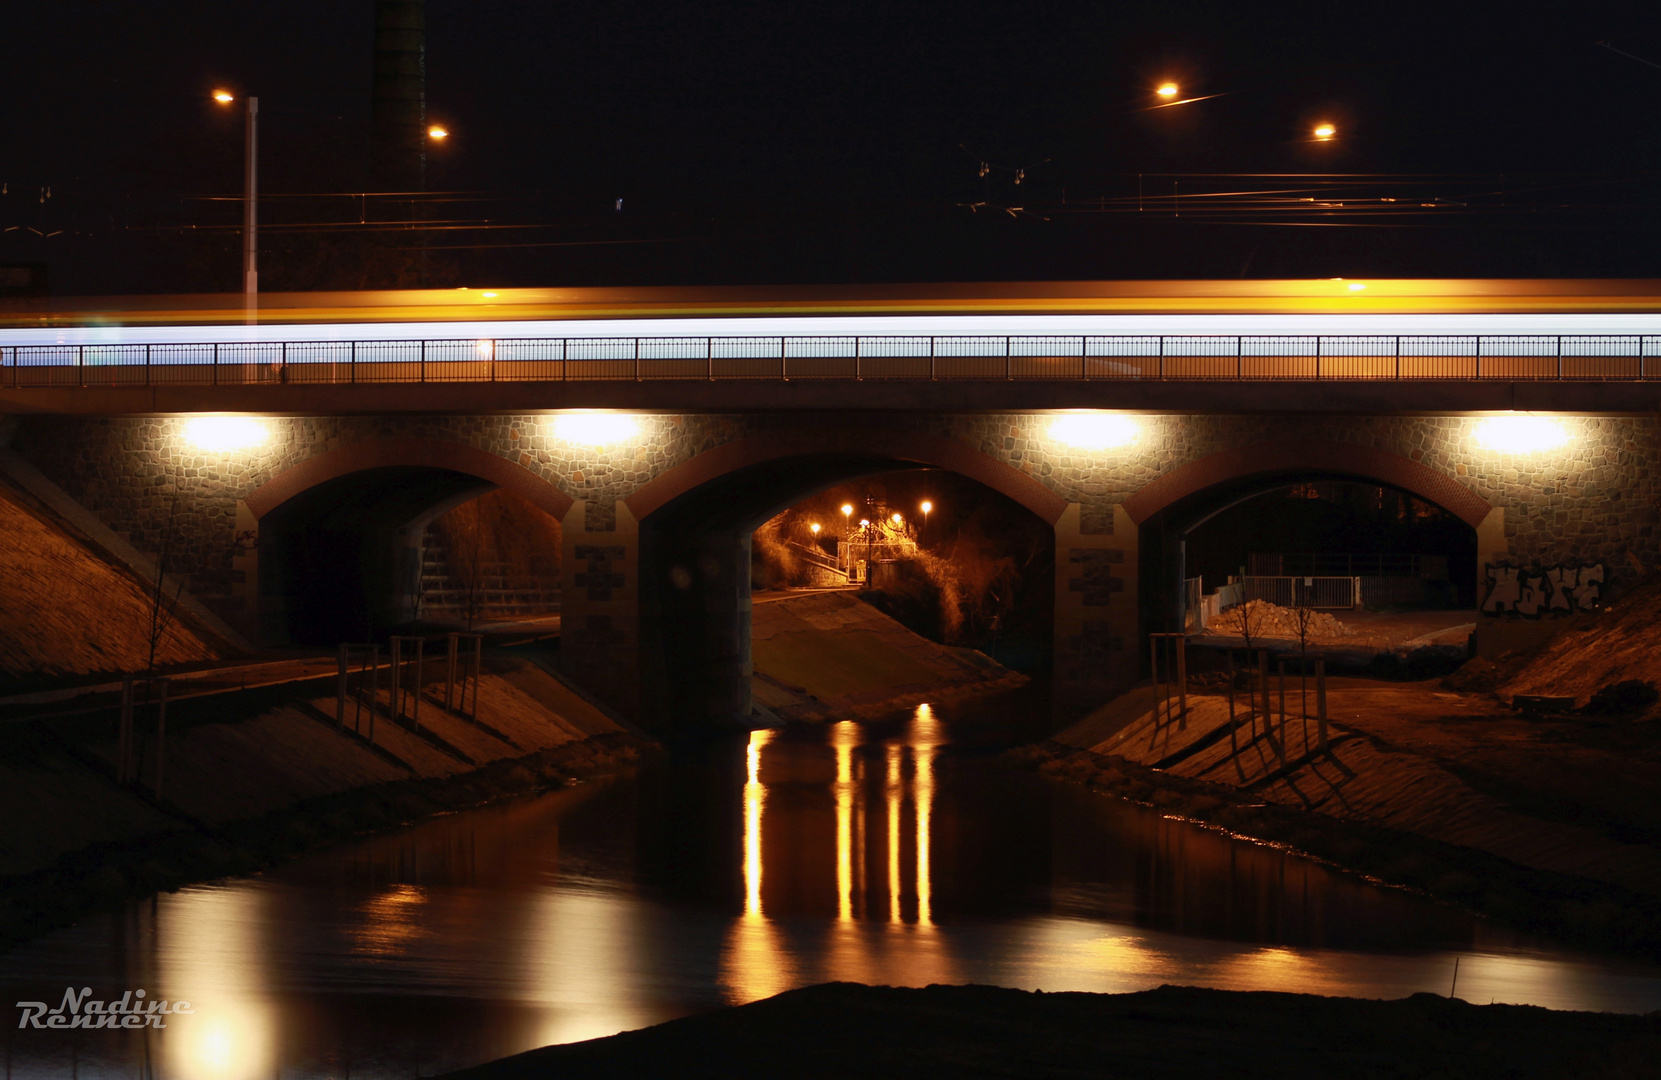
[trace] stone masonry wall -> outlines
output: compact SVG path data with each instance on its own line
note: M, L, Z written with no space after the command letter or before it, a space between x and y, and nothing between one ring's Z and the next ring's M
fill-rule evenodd
M1228 416L1141 416L1138 439L1120 450L1078 450L1059 445L1048 436L1048 418L1036 415L901 415L881 417L780 413L742 416L664 415L638 417L638 434L601 448L576 446L557 436L550 416L273 418L267 421L271 437L256 449L215 454L192 448L183 437L184 420L163 418L114 419L28 418L20 424L12 447L144 553L159 552L173 515L172 565L201 597L228 597L236 583L236 503L250 491L306 458L358 440L411 436L458 442L517 462L585 504L587 530L607 533L615 527L615 504L653 477L708 449L752 434L822 425L869 428L874 449L887 430L919 431L960 442L1024 472L1081 508L1080 534L1111 533L1114 506L1147 482L1207 454L1284 437L1349 442L1401 454L1454 478L1505 512L1505 533L1512 556L1523 561L1604 560L1616 580L1633 572L1632 562L1654 566L1661 509L1661 422L1654 418L1568 418L1573 438L1565 448L1529 455L1502 454L1477 447L1471 418Z

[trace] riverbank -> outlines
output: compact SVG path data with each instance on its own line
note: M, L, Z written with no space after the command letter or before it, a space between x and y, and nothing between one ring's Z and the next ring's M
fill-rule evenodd
M1186 720L1154 714L1152 690L1137 690L1043 744L1011 752L1011 756L1059 777L1236 835L1280 845L1388 884L1411 888L1525 930L1584 946L1661 956L1661 815L1651 795L1661 780L1661 724L1580 716L1531 719L1508 712L1491 696L1450 692L1436 683L1398 684L1359 679L1330 679L1328 747L1321 749L1316 724L1297 718L1297 685L1288 686L1293 720L1270 733L1247 719L1243 696L1236 699L1232 735L1228 697L1214 689L1189 695Z
M939 703L1012 689L1028 682L1028 677L1004 667L977 650L941 645L916 633L846 590L756 595L752 617L753 692L756 703L781 720L818 722L872 717L924 702Z
M139 707L137 718L139 777L134 783L116 783L117 717L113 710L99 709L4 725L0 734L0 949L96 911L186 884L254 872L339 841L502 799L558 787L627 766L656 746L539 667L516 657L491 657L479 686L477 720L445 708L430 682L423 695L418 726L404 713L392 720L384 685L372 709L348 705L345 725L336 725L334 679L316 679L174 701L168 707L161 795L157 795L155 706Z
M1246 993L1167 986L1132 994L1035 993L989 986L935 986L913 989L830 983L602 1039L539 1049L446 1076L446 1080L572 1080L589 1077L672 1076L680 1078L955 1077L1048 1078L1063 1076L1165 1077L1392 1078L1409 1075L1488 1078L1645 1077L1661 1075L1661 1017L1559 1012L1528 1006L1477 1005L1426 993L1391 1002L1283 993Z

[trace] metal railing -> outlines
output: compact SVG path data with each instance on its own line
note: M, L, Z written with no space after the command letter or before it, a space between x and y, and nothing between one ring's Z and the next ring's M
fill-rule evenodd
M1629 335L979 336L649 337L52 345L0 346L0 387L33 387L684 380L1225 380L1661 380L1661 336Z
M1284 607L1302 606L1317 609L1352 609L1360 605L1360 579L1355 577L1247 576L1242 579L1244 601L1262 600Z

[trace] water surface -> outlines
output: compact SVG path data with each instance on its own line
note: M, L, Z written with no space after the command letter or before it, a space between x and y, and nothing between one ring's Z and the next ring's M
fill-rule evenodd
M402 1077L431 1074L550 1043L590 1038L834 978L895 985L977 982L1044 990L1128 991L1169 983L1381 997L1450 989L1457 957L1459 997L1638 1013L1661 1008L1661 971L1534 942L1407 893L1382 889L1276 850L1234 840L1000 763L994 750L1020 722L1018 697L993 708L919 709L883 722L760 732L696 755L536 798L451 816L307 857L268 875L181 890L53 934L0 957L0 981L10 1000L60 1003L68 987L108 1001L134 989L192 1006L160 1030L59 1032L7 1027L8 1076L139 1076L144 1067L165 1078Z

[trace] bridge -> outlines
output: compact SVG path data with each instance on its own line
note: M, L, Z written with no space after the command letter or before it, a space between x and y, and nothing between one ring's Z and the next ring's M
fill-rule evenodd
M1661 282L1318 281L1081 283L742 290L491 290L266 297L252 326L235 297L40 301L0 311L0 434L8 460L147 552L172 533L173 560L196 600L256 642L361 637L362 614L385 627L408 605L414 537L437 513L492 487L514 490L563 524L563 662L571 676L618 708L664 730L749 716L749 534L763 520L814 491L852 477L914 466L953 470L1008 496L1051 528L1055 541L1054 673L1063 710L1083 710L1138 678L1147 632L1176 628L1186 533L1251 494L1311 478L1362 479L1438 504L1476 532L1479 567L1601 564L1609 588L1656 565L1661 502ZM1574 609L1527 619L1514 608L1479 621L1478 646L1491 652L1535 639ZM341 616L318 594L356 590L371 610ZM1519 442L1492 424L1537 413ZM238 418L202 429L199 416Z

